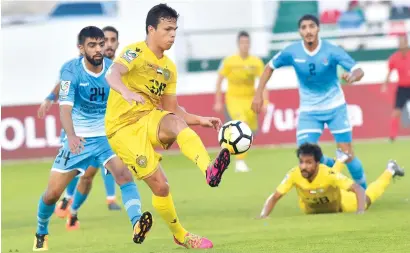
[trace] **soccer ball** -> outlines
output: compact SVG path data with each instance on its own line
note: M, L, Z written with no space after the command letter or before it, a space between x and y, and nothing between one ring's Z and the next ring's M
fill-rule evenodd
M252 144L253 140L253 134L251 130L247 124L241 121L234 120L236 121L230 121L224 124L220 130L218 134L218 139L219 143L222 148L227 148L231 154L235 155L244 153L249 150Z

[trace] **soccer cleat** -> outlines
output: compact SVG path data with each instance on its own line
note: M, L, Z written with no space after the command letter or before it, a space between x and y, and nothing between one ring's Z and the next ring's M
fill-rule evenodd
M108 208L110 211L114 211L121 210L121 207L114 201L112 201L108 203Z
M35 252L42 251L48 251L48 235L40 235L36 233L35 236L34 240L33 251L37 251Z
M235 168L235 172L249 172L250 170L246 163L244 162L246 161L241 160L237 160L236 163Z
M69 215L69 207L71 206L72 200L64 197L57 205L56 210L55 208L55 213L57 217L62 218L68 217L66 216Z
M402 168L398 165L396 161L390 159L387 165L387 169L393 172L394 172L393 178L394 177L398 176L399 177L403 177L405 174L404 168Z
M352 155L346 152L343 152L339 147L336 151L336 159L340 162L344 163L349 159L353 156Z
M144 241L146 236L150 230L153 224L153 218L151 213L147 211L143 213L139 220L134 226L133 239L134 243L140 244Z
M218 155L213 163L208 168L206 172L206 179L208 184L212 187L217 187L221 181L222 175L228 167L228 166L230 162L230 154L229 150L225 148L226 149L222 149Z
M66 229L70 231L77 230L80 228L80 223L78 219L77 215L72 214L68 216L66 224Z
M180 242L174 237L174 241L175 243L188 249L206 249L213 248L213 243L208 239L204 237L199 236L191 233L188 233L185 235L184 242Z

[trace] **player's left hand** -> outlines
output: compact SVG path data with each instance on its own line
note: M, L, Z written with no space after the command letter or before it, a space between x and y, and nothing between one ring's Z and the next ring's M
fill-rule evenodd
M199 123L201 126L206 127L213 128L218 131L219 131L222 125L222 123L220 119L219 118L211 117L201 117Z

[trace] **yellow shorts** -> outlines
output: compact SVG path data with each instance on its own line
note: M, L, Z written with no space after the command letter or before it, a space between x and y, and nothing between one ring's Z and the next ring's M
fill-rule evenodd
M251 107L253 99L253 97L238 97L226 96L226 111L228 120L239 120L245 122L249 126L252 131L256 131L258 127L258 122L256 113L252 111Z
M122 160L137 179L143 179L148 177L155 172L162 157L161 155L155 152L154 148L160 146L165 149L168 148L166 144L161 143L158 137L158 133L161 121L163 117L171 113L171 112L155 109L148 114L144 116L135 123L122 128L109 138L109 142L113 150Z

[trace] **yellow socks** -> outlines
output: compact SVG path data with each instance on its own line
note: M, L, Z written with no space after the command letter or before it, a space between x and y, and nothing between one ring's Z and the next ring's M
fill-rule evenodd
M383 194L387 187L390 183L393 176L393 175L390 171L386 170L382 173L382 174L377 180L370 184L366 190L366 194L370 199L373 204L382 194Z
M207 169L211 161L208 153L200 138L193 130L188 127L184 129L178 134L177 138L177 142L179 146L182 153L197 165L204 174L205 175Z
M155 208L167 225L175 237L179 242L184 242L184 239L187 232L182 226L177 216L174 204L171 193L169 193L167 197L161 197L153 195L152 198L152 204L154 208Z

